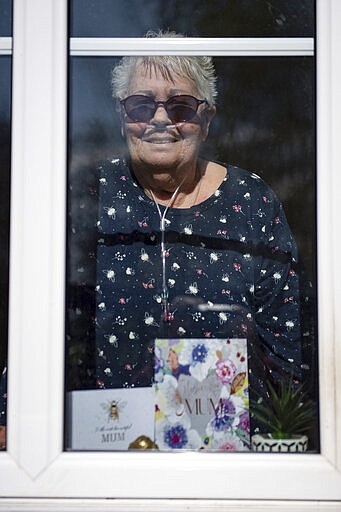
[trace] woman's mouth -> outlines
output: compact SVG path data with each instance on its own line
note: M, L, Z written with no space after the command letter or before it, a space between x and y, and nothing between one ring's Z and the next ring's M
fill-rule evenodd
M151 132L148 132L143 135L142 138L143 141L154 144L166 144L173 143L177 142L178 138L174 134L170 133L168 133L165 131L155 131Z
M146 137L148 138L143 138L143 141L154 144L168 144L177 142L177 139L172 138L158 137Z

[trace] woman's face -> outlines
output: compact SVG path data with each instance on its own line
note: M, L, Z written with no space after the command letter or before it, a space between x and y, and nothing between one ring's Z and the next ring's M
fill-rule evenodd
M155 112L154 117L147 122L133 122L123 110L124 129L133 168L148 173L149 177L162 175L162 173L176 173L180 169L184 170L191 169L196 163L200 146L207 136L210 122L215 112L215 107L208 108L204 103L198 106L197 114L189 121L176 124L169 118L167 112L163 106L159 106ZM199 98L194 84L187 79L175 76L171 82L153 69L145 69L139 65L132 78L127 96L134 95L145 95L157 101L167 101L171 96L184 94L193 96L200 100L205 98ZM164 129L168 125L173 125L168 129Z

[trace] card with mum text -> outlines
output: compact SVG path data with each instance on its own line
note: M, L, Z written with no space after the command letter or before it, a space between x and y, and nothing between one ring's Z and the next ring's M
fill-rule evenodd
M229 451L233 452L250 451L250 426L247 359L247 339L156 339L155 346L155 441L160 450L194 450Z
M69 447L74 450L95 450L106 451L127 450L133 442L141 436L154 440L154 423L155 393L153 387L142 387L134 388L85 390L73 391L68 394L68 404L70 412Z

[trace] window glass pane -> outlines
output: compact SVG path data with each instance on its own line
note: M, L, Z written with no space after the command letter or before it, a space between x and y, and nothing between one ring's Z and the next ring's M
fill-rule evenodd
M1 302L0 313L0 405L0 449L5 447L6 404L6 379L7 333L8 293L8 270L9 236L10 182L10 157L11 135L11 117L10 113L11 105L11 57L1 56L0 61L0 165L1 170L0 197L1 210L0 217L0 264L2 271L0 277L0 298Z
M12 1L10 0L0 0L0 37L8 37L12 36Z
M141 37L151 28L158 28L172 30L194 37L313 37L314 33L315 13L315 0L274 0L270 1L262 0L214 0L206 3L199 0L174 0L170 3L163 0L147 0L143 2L136 0L71 0L70 5L70 33L72 37Z
M118 62L117 58L73 57L70 64L70 137L66 379L68 395L66 449L127 449L128 429L141 425L161 449L202 447L237 451L247 449L247 399L249 393L252 413L257 412L256 400L269 400L268 379L278 387L293 371L296 389L302 380L310 399L315 401L307 419L315 419L312 430L302 429L309 435L309 451L318 451L316 367L317 363L315 293L316 285L314 60L309 57L214 58L218 95L207 141L201 145L195 136L207 125L196 116L207 120L213 110L201 103L195 116L182 122L175 116L184 114L183 106L153 104L153 99L166 100L170 93L149 90L159 87L164 79L133 83L125 96L143 92L148 98L132 98L118 113L110 93L111 70ZM161 198L155 201L143 174L139 174L139 159L165 167L169 157L186 161L194 147L192 143L175 154L164 154L163 144L170 146L189 136L200 145L199 170L208 160L211 179L200 190L201 173L193 190L178 191L178 199L188 201L166 211L165 244L161 252L162 232L160 222L166 209ZM154 380L158 390L155 437L151 433L154 410L148 393ZM151 114L170 117L171 128L154 130ZM251 417L251 431L267 431L257 418ZM180 83L175 87L202 99L200 94ZM131 406L137 408L134 421L124 419ZM153 369L155 338L167 339L156 343L156 365ZM258 173L278 196L279 201L267 185L252 173ZM84 423L93 431L80 436ZM155 148L151 154L143 147L147 142ZM169 306L167 323L163 320L168 300ZM212 389L212 374L220 386ZM138 407L144 408L141 424ZM298 245L298 258L291 230ZM287 223L279 199L285 208Z

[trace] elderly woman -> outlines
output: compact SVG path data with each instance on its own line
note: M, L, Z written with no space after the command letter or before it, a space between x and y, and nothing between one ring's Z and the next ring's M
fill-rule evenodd
M128 152L126 160L116 157L100 166L99 218L98 222L96 339L97 347L97 387L150 386L153 378L153 350L155 338L247 338L251 387L260 387L266 372L299 374L301 360L300 305L296 245L289 228L281 205L272 191L257 175L235 167L205 159L203 147L215 114L216 78L211 57L149 56L145 57L124 57L113 71L113 91L119 107L122 134L126 141Z

